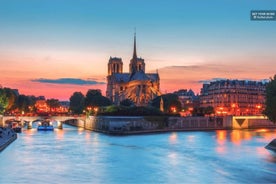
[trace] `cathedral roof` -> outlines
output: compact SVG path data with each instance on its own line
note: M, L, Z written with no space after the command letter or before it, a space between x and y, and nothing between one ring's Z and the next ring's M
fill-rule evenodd
M159 74L157 73L150 73L146 74L150 79L152 81L158 81L159 79Z
M137 80L144 81L148 80L153 81L157 81L159 80L159 76L156 72L156 74L153 73L147 74L142 71L138 71L140 72L136 72L132 75L129 73L115 73L111 75L114 77L114 78L116 82L127 82Z
M129 81L138 80L145 81L146 80L150 80L150 78L142 71L137 71L133 73L130 75Z
M115 73L111 75L114 76L116 82L128 82L129 80L130 74L128 73Z

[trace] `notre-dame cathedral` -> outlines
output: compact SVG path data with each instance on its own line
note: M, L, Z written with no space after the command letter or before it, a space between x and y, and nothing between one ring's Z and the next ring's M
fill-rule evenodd
M129 99L134 102L138 106L146 106L149 102L151 100L161 94L159 89L160 83L159 73L145 73L145 64L144 59L137 57L136 46L136 33L134 36L134 45L133 56L130 61L129 68L129 73L123 73L123 63L121 58L114 57L110 57L108 64L107 88L106 95L114 104L119 105L121 101L125 99Z

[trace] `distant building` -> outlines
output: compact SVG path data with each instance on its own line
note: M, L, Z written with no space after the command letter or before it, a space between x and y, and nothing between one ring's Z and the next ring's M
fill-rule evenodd
M36 109L36 113L40 114L47 113L67 113L69 111L69 107L70 103L69 101L62 101L58 102L61 104L59 106L54 108L49 108L51 107L47 104L47 100L36 100L35 107Z
M208 83L210 84L204 84L201 90L200 99L200 107L206 107L211 106L214 108L216 115L254 115L261 114L264 108L265 96L266 82L257 81L239 80L218 80Z
M50 111L50 109L48 105L47 104L46 100L36 100L35 106L37 114L38 113L45 113Z
M178 97L180 101L183 108L185 108L194 107L199 99L197 95L196 96L192 89L189 90L185 89L181 89L179 90L174 92Z
M63 107L68 108L70 107L70 101L60 101L60 105Z
M59 110L57 111L61 113L65 113L69 112L70 105L70 101L60 101L60 107L58 108Z
M194 94L193 90L189 89L191 90L184 89L180 89L180 90L173 92L178 96L180 103L181 101L182 109L181 115L185 116L187 115L191 115L192 112L194 108L199 106L199 96Z
M130 61L129 68L129 73L123 73L123 63L121 58L114 57L110 57L108 64L107 88L106 95L111 101L113 103L117 105L122 101L126 99L130 99L138 106L144 106L148 104L151 100L160 95L160 91L159 87L160 83L159 73L145 73L145 64L144 59L137 57L136 48L136 34L134 37L134 47L133 56Z

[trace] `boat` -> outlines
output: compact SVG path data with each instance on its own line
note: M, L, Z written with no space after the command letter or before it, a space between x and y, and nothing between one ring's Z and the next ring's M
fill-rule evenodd
M53 131L54 129L54 128L50 121L47 120L45 121L40 122L37 128L38 131Z
M265 147L265 148L276 153L276 139L274 139L266 146Z
M22 132L22 128L20 122L18 121L16 121L11 124L13 131L17 133L21 133Z
M23 132L22 131L22 127L18 126L12 128L14 132L19 133Z

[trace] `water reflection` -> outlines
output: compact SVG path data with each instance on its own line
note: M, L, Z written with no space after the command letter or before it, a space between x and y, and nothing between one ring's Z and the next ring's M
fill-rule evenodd
M227 131L225 130L217 130L216 133L216 139L218 143L218 144L222 145L226 140Z
M224 141L229 141L237 145L240 145L242 141L249 141L254 137L260 137L264 138L265 141L270 141L276 137L276 130L272 129L273 130L267 129L258 129L254 130L233 130L229 131L225 130L217 130L216 133L216 140L219 145L222 145L226 142Z
M216 150L217 153L222 154L226 152L225 142L226 140L227 131L225 130L217 130L216 133L216 139L217 143Z
M194 143L195 141L195 136L191 135L190 134L187 138L188 142L190 143Z
M256 151L258 154L258 155L262 155L266 157L271 155L270 151L269 151L263 147L258 147L257 146Z
M276 153L271 151L265 150L267 151L267 155L266 159L268 162L275 163L276 165Z
M53 131L55 131L57 139L60 140L62 140L64 137L64 133L66 132L61 129L56 129Z
M169 164L175 166L177 165L179 160L177 152L171 152L168 154Z
M174 132L170 134L172 135L169 136L169 140L171 144L173 144L177 143L177 134L178 133Z
M276 173L276 156L264 148L276 135L276 130L263 129L255 130L222 130L203 132L178 132L159 134L124 136L110 136L72 127L64 126L63 130L56 129L52 132L40 132L35 129L23 131L19 138L0 154L0 183L26 183L29 181L36 183L72 183L76 184L89 183L275 183ZM47 173L41 176L41 171ZM20 173L19 175L13 173Z
M270 153L263 147L276 137L276 130L272 129L256 129L254 130L217 130L216 133L216 149L215 147L216 152L220 154L227 153L227 146L228 148L227 142L233 143L236 146L241 146L246 142L251 141L253 138L258 140L258 142L264 143L259 147L257 147L255 151L259 154L262 155L266 156Z
M239 130L233 130L230 134L231 142L232 142L237 145L241 145L240 144L243 139L243 132Z

